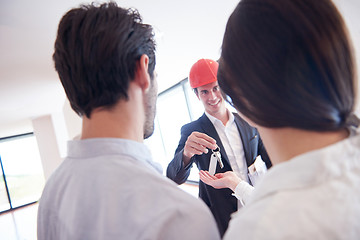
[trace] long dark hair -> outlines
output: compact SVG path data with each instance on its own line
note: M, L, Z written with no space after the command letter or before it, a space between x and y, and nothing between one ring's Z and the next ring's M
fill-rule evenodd
M231 97L233 103L240 112L257 124L270 128L289 127L319 131L333 131L345 128L351 117L354 106L356 86L354 60L347 30L340 14L332 2L327 0L242 0L231 15L228 21L223 41L218 76L219 85L224 92Z

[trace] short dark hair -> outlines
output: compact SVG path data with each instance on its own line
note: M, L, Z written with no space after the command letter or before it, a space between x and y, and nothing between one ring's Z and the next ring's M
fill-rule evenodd
M224 92L232 98L233 103L238 110L252 121L259 125L272 128L285 127L291 127L308 130L323 131L335 131L346 127L348 119L354 109L355 91L356 85L354 59L346 27L340 14L332 2L327 0L242 0L229 18L224 36L218 76L219 85Z
M142 19L137 10L120 8L113 2L97 5L93 4L87 5L82 5L69 11L64 15L59 24L53 57L55 66L72 108L81 116L85 114L89 119L93 109L101 107L110 108L121 99L128 99L127 93L130 81L134 78L138 61L144 53L149 57L148 71L152 80L155 66L155 44L152 26L142 23Z

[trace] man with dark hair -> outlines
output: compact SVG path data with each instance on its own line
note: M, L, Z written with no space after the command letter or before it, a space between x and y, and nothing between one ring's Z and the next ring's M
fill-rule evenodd
M212 163L212 151L218 147L223 166L215 163L214 172L221 173L228 171L232 171L247 183L253 184L248 176L248 167L254 164L255 159L260 155L264 162L260 160L262 164L266 163L267 167L272 166L261 139L256 129L252 127L237 114L230 112L226 107L217 80L218 63L210 59L199 59L192 67L190 71L189 78L190 85L194 90L196 95L204 106L205 112L199 119L185 125L181 129L181 138L177 147L174 158L169 164L167 170L167 176L179 184L184 183L188 177L193 163L196 164L199 170L210 170ZM216 189L199 181L199 196L210 208L216 220L221 236L225 233L230 219L230 215L241 207L242 203L233 196L231 189Z
M143 143L143 139L148 137L153 133L157 87L155 68L155 48L152 27L143 23L138 12L133 10L120 8L114 3L106 3L99 6L88 5L73 9L64 15L59 25L53 58L59 76L72 107L82 117L83 125L81 139L68 142L68 155L62 163L49 179L45 187L39 204L38 217L38 239L177 239L220 239L214 220L206 205L181 190L171 181L160 174L159 166L152 161L149 151Z

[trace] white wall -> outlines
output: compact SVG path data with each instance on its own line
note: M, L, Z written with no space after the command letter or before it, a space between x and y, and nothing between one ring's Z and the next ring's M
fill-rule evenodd
M355 57L357 62L356 64L357 68L358 82L360 81L360 23L360 0L333 0L343 17L345 21L348 28L351 39L353 44ZM358 83L357 105L355 111L359 117L360 115L360 84Z
M34 133L36 137L43 166L44 173L45 179L48 179L54 170L59 166L63 159L66 155L67 151L67 141L74 138L79 136L81 129L81 118L76 115L72 110L68 101L66 101L63 108L63 112L55 113L39 117L32 120L32 125Z
M43 116L33 119L33 123L34 133L37 140L40 155L42 162L45 179L48 179L52 173L62 161L62 157L61 156L65 148L63 142L67 138L67 134L66 129L64 132L64 122L63 118L60 113L55 115L49 115Z

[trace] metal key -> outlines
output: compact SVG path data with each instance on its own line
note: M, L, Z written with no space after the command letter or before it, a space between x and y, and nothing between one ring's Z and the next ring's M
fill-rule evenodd
M220 166L220 168L223 168L224 166L222 161L219 147L218 147L214 150L212 150L213 154L214 155L215 155Z

